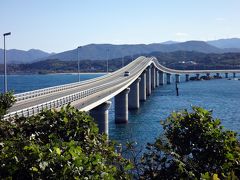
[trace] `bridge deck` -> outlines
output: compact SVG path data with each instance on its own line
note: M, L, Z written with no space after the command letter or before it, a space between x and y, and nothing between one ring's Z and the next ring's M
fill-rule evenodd
M105 75L105 76L80 83L76 83L62 86L29 92L16 95L18 101L11 107L7 116L11 116L17 113L19 115L28 116L32 114L36 114L45 108L58 108L70 102L81 110L85 110L87 111L108 100L116 95L132 84L149 65L153 64L156 68L165 73L174 74L186 74L217 73L240 73L240 70L186 70L188 71L180 70L176 70L165 67L160 64L157 59L153 57L147 58L142 56L137 59L126 66L110 74ZM130 71L130 76L124 76L124 71ZM30 114L30 110L32 111Z

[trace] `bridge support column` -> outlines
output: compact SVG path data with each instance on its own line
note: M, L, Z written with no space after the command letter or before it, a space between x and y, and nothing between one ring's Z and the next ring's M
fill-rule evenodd
M130 92L128 96L129 99L128 104L129 102L128 107L130 109L138 109L140 106L139 91L139 83L141 80L141 78L137 78L131 85L130 88Z
M233 78L236 78L236 73L234 71L233 76Z
M141 76L140 87L140 101L145 101L146 99L146 71L144 71Z
M220 74L218 73L216 73L216 77L219 78L220 76Z
M155 73L156 71L156 87L160 86L159 85L159 71L156 69Z
M156 83L155 85L156 79L155 81L156 77L155 74L156 76L155 70L156 72L156 68L153 66L152 65L151 74L151 89L154 90L156 86Z
M150 96L151 94L151 69L152 68L148 67L146 73L146 88L147 96Z
M189 81L189 74L186 74L185 76L185 80L186 82Z
M164 85L165 81L164 80L164 73L160 71L159 74L159 81L160 85Z
M167 84L171 84L171 74L167 73Z
M175 81L176 83L180 83L180 75L179 74L175 74Z
M104 133L108 135L108 109L110 108L111 102L109 101L107 101L103 103L91 110L90 109L90 114L94 119L97 124L99 129L99 133Z
M122 91L122 92L115 96L115 123L127 123L128 121L128 94L130 90L130 88L126 88L126 89Z
M228 73L225 73L225 78L228 78Z
M196 74L196 79L199 80L200 78L200 74Z

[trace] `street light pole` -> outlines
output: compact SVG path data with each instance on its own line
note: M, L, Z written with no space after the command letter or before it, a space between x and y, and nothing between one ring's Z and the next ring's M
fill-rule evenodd
M124 60L123 51L123 47L122 49L122 53L121 51L122 59L122 67L124 67Z
M124 67L124 58L122 54L122 67Z
M82 46L78 46L77 50L78 58L78 82L80 82L80 63L79 54L79 50L81 47Z
M109 49L107 49L107 74L109 70L108 71L108 67L109 55Z
M5 40L5 36L11 35L11 32L7 32L9 33L5 33L3 34L4 38L4 93L8 92L7 91L7 70L6 55L6 49Z

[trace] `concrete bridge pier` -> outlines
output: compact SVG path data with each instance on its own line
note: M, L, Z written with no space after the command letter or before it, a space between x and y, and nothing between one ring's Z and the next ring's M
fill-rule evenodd
M108 109L110 108L111 102L109 101L107 101L103 103L91 110L90 109L90 114L94 119L97 124L99 129L99 133L104 133L108 135Z
M122 91L122 92L115 96L115 123L127 123L128 121L128 94L130 90L130 88L126 88L126 89Z
M148 67L146 73L146 90L147 96L150 96L151 94L151 69L152 68Z
M186 82L189 81L189 74L186 74L185 77Z
M140 95L139 93L140 98L139 96L140 101L146 101L146 70L141 74L140 79L141 77L140 86Z
M180 83L180 75L179 74L175 74L175 81L176 83Z
M220 77L220 73L216 73L216 77L219 78Z
M233 78L236 78L236 73L234 71L233 76Z
M155 73L156 71L156 76L155 74L156 78L155 80L157 81L155 83L157 88L159 85L159 71L156 69Z
M225 78L228 78L228 73L225 73Z
M128 106L129 109L138 109L140 106L139 90L139 83L141 80L141 78L138 78L131 84L130 89L130 93L128 95L128 100L129 98L128 103L129 103Z
M156 86L156 69L153 65L151 71L151 89L154 90Z
M200 78L200 74L196 74L196 79L199 80Z
M165 81L164 80L164 73L160 71L159 74L159 83L160 85L164 85Z
M167 84L171 84L171 74L167 73Z

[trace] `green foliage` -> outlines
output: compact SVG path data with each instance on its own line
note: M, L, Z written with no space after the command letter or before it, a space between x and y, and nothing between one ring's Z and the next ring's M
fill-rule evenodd
M72 107L68 106L58 111L48 110L41 113L39 115L28 118L17 118L6 121L1 120L0 131L0 179L10 178L17 179L104 179L126 179L130 178L128 171L131 167L130 161L123 158L117 153L115 151L113 142L107 141L106 135L102 135L98 133L98 129L92 118L87 113L79 111Z
M240 146L235 132L224 129L220 124L220 119L213 119L212 113L202 108L197 107L193 107L193 112L190 113L186 110L174 113L164 121L162 123L163 125L165 138L158 138L154 144L148 144L147 148L148 150L144 155L142 159L143 178L157 179L161 178L168 179L172 179L187 178L192 179L196 178L199 179L202 177L209 175L209 177L229 178L240 177Z
M13 92L8 92L4 94L2 92L0 95L0 119L2 119L2 118L7 112L7 111L14 103L16 101L13 95Z
M132 163L121 156L122 152L122 146L119 146L119 153L115 151L116 144L107 140L106 135L102 135L98 133L98 129L92 118L86 112L81 112L69 105L63 108L59 111L51 110L47 110L36 116L27 118L21 117L17 117L6 121L1 118L12 105L15 102L11 92L0 96L0 110L1 114L0 129L0 179L111 179L132 179L131 172L135 178L142 179L236 179L240 176L240 146L235 132L224 129L219 119L213 119L212 113L204 109L198 107L194 107L192 112L184 111L172 113L162 124L164 129L164 136L160 137L153 144L147 143L147 150L143 155L139 164L138 159L141 152L136 152L133 143L128 143L126 146L128 156L133 156Z

